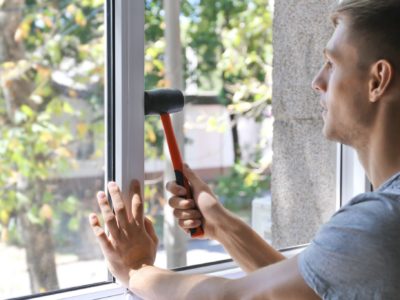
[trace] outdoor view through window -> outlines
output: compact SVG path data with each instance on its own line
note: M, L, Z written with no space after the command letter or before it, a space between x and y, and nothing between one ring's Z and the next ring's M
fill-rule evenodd
M183 116L175 113L174 125L185 161L209 184L225 206L252 226L263 238L271 238L270 197L270 170L272 155L271 75L272 69L272 15L269 0L244 1L189 0L180 2L180 11L172 4L180 1L163 1L173 6L162 8L162 1L145 1L145 89L170 87L183 89L186 100ZM147 117L145 127L145 192L147 213L154 222L157 233L160 238L160 249L155 263L159 266L171 268L203 263L229 258L222 246L213 241L188 238L178 226L167 203L169 197L164 190L165 182L175 179L169 164L168 150L163 150L163 134L158 117ZM179 17L179 27L175 21Z
M104 12L103 1L93 0L46 1L41 0L0 0L0 184L0 295L1 299L50 291L107 280L107 271L102 257L87 221L89 211L97 211L95 192L104 187Z
M104 134L105 30L104 0L0 0L0 254L0 298L10 298L107 281L107 268L87 221L88 212L98 212L95 193L104 188L105 144ZM237 1L231 0L180 0L180 30L171 22L161 0L145 0L145 90L178 86L186 96L184 115L174 115L174 121L185 161L211 186L224 206L242 218L267 240L271 239L271 206L270 187L272 152L271 76L272 70L272 10L268 0ZM145 120L145 213L153 221L160 243L155 265L172 268L198 264L230 258L217 242L190 238L179 229L167 204L169 195L165 194L165 182L173 178L159 118L153 115ZM178 36L181 42L172 45L166 31ZM168 52L178 56L179 64L171 66L172 56Z

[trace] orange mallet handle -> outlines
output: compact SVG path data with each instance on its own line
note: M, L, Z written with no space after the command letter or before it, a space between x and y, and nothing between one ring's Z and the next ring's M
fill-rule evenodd
M192 198L191 189L188 182L186 178L183 174L183 164L180 152L177 144L175 135L174 133L170 116L168 113L163 113L160 115L163 126L170 154L173 166L177 183L181 186L185 187L187 193L186 197L190 199ZM191 237L200 237L204 235L204 231L201 225L200 227L190 229Z

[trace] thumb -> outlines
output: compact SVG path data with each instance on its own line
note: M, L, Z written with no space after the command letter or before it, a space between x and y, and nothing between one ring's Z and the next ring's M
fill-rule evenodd
M183 167L183 173L184 175L191 184L193 187L201 185L205 185L205 182L186 164L184 164Z

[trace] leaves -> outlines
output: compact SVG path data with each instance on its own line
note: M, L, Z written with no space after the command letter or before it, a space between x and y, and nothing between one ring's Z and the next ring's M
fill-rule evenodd
M66 213L70 215L74 215L74 214L77 210L77 205L79 202L77 198L73 196L69 196L64 201L63 200L59 206L62 212Z
M247 209L251 206L251 201L256 197L261 195L270 188L270 175L264 171L261 173L257 170L245 165L241 163L237 163L228 175L220 177L218 180L216 188L216 193L221 196L225 206L233 210Z
M209 89L222 89L220 102L229 104L241 102L268 101L271 97L271 79L272 48L268 45L272 45L272 23L271 12L267 9L268 0L237 1L233 0L203 0L198 2L188 1L185 7L189 5L192 9L187 9L186 16L189 17L189 22L185 27L187 39L185 46L194 50L198 61L196 70L192 70L191 77L197 82L200 90ZM268 88L262 90L263 86ZM242 91L237 94L238 89Z
M41 220L51 220L53 217L53 210L51 206L48 204L46 203L42 205L39 212L39 216Z
M30 18L26 18L20 25L16 31L14 37L14 38L16 42L20 42L27 38L31 29L31 25L33 20Z
M97 157L102 156L104 145L103 96L104 74L104 24L105 20L103 10L104 0L69 0L63 1L41 0L30 0L25 2L23 17L14 35L15 41L21 43L24 49L24 58L11 61L0 61L0 80L4 85L4 93L0 93L0 119L1 123L0 138L0 212L0 222L7 223L16 211L29 209L27 215L32 223L41 224L57 215L64 214L77 216L78 202L76 198L67 198L63 205L58 205L60 195L55 191L46 188L54 177L73 169L76 160L73 145L87 138L86 132L94 132ZM12 120L9 120L5 97L6 92L18 94L23 88L22 82L32 84L32 90L28 90L20 102L13 103ZM83 101L88 109L82 111L82 106L76 104ZM70 229L76 230L76 224L71 221ZM74 124L81 124L76 132ZM96 114L96 120L92 121L92 116ZM10 90L16 86L16 91Z
M0 223L4 225L8 225L8 224L10 217L10 212L4 209L3 209L1 210L0 211Z

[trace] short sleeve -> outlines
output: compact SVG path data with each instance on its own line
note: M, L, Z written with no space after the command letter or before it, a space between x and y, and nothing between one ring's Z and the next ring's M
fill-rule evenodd
M307 284L323 299L397 299L400 292L398 281L400 274L400 224L399 206L390 199L369 199L364 196L360 199L356 199L336 213L329 222L324 225L307 248L299 256L299 270Z

